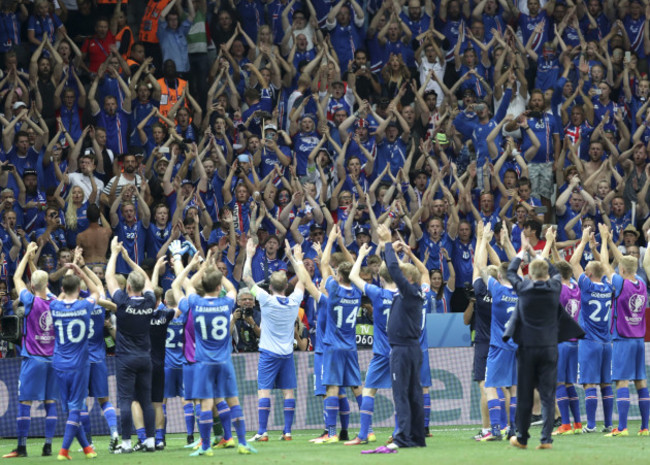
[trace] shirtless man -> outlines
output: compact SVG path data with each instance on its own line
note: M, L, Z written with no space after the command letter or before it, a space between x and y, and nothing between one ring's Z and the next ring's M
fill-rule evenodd
M88 228L77 236L77 245L83 249L84 253L84 259L89 268L93 269L97 265L105 268L107 262L106 257L107 252L112 235L112 231L109 223L101 214L99 208L95 205L89 205L87 212L87 217L90 224ZM101 216L102 225L98 224Z

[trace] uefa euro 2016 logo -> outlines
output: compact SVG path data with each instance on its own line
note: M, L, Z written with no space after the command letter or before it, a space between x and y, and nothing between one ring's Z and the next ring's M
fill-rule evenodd
M50 330L52 327L53 321L51 315L52 314L48 311L42 314L39 320L39 325L42 331L46 332Z
M579 301L575 299L569 299L567 303L565 308L569 315L574 319L575 319L578 313L580 305L579 306Z
M645 310L646 299L643 295L633 294L630 298L628 302L628 307L632 313L638 313Z

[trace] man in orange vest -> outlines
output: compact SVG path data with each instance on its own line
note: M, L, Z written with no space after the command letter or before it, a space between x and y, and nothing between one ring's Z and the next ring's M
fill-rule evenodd
M163 17L168 13L171 0L149 0L146 7L139 30L139 40L144 43L147 56L152 57L156 68L161 70L162 56L159 45L159 41L157 37L158 23L161 17Z
M180 99L187 84L187 81L177 77L177 71L174 61L169 59L164 62L163 67L163 78L157 80L161 88L161 96L159 109L162 116L167 116L167 115L174 104Z

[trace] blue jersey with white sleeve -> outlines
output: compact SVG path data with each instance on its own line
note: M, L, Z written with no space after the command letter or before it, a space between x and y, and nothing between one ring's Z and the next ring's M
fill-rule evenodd
M392 290L384 289L375 285L365 284L364 288L364 292L371 300L373 308L373 353L385 356L390 356L390 346L388 342L388 338L386 332L386 326L391 307L397 290Z
M512 340L505 342L502 339L506 324L510 318L512 312L514 312L518 301L518 295L512 287L507 287L492 277L488 278L488 290L492 296L490 345L507 350L516 350L517 346Z
M88 337L89 349L89 359L91 363L97 363L105 361L106 355L106 347L104 337L104 332L105 310L102 306L95 304L91 314Z
M329 276L326 283L326 288L328 292L329 302L325 335L325 343L328 344L330 349L339 350L356 350L356 323L357 313L361 305L362 292L355 287L342 287L334 278Z
M610 325L610 320L613 290L612 286L604 276L602 283L592 282L584 273L579 276L578 282L581 292L581 309L578 322L585 332L585 339L589 339L603 342L607 342L611 341Z
M230 331L230 320L235 301L229 297L201 297L196 294L191 294L187 297L182 299L178 306L181 312L185 313L191 310L194 325L196 349L195 356L196 361L213 364L230 362L232 349Z
M182 368L184 361L183 351L184 331L185 321L182 316L172 320L167 327L167 335L165 345L165 359L164 363L166 368Z
M91 318L90 316L94 308L95 302L91 299L83 299L70 302L63 300L55 300L49 305L55 330L55 347L52 362L54 368L61 370L81 370L89 364L88 345L88 334Z

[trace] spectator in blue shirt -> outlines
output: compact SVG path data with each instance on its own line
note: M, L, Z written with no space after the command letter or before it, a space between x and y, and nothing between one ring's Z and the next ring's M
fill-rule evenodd
M188 50L187 36L195 16L193 1L187 1L188 11L187 15L181 21L181 15L178 10L181 7L176 2L177 11L171 11L166 15L165 19L160 19L157 31L157 36L159 40L163 58L163 62L169 59L175 61L177 72L184 78L183 73L188 73L190 69ZM177 0L173 0L170 4L174 4Z

